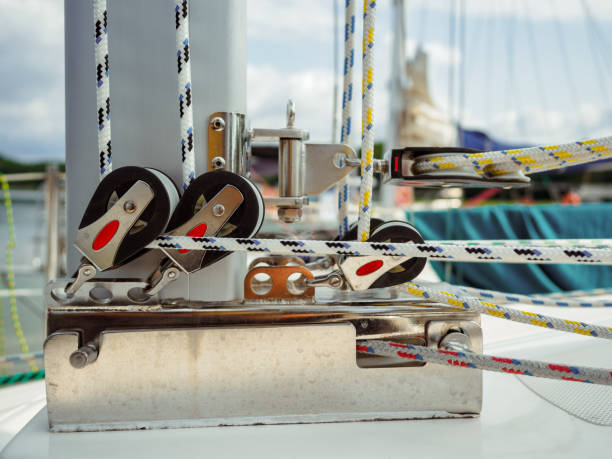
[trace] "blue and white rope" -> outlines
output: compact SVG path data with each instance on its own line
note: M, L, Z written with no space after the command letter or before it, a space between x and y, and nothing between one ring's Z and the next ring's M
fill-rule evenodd
M489 301L493 301L502 304L523 304L554 307L579 308L612 307L612 298L607 298L588 297L583 293L584 298L573 298L569 295L566 297L553 297L530 295L514 294L462 286L449 286L451 291L456 290L460 293L478 297Z
M194 250L219 250L219 251L314 255L340 255L357 256L362 255L419 257L456 262L490 262L509 263L612 265L612 248L607 247L557 246L543 246L513 245L511 241L498 245L487 245L485 241L480 241L477 246L471 241L428 241L421 244L407 243L303 240L265 239L245 238L241 239L229 238L174 236L161 235L147 247L152 248L170 248Z
M612 373L610 369L560 364L538 361L495 356L464 351L461 352L379 340L358 340L357 345L357 352L397 358L399 360L404 360L433 363L471 369L492 371L529 376L595 384L612 385Z
M357 0L345 0L344 48L343 75L342 118L341 134L340 138L341 142L348 145L350 141L352 122L353 78L355 43L355 4ZM349 195L348 178L343 178L336 186L336 191L338 199L338 231L339 237L343 237L348 230L348 219L347 212Z
M97 111L96 115L98 128L97 133L100 174L100 181L112 170L111 129L110 106L109 69L108 38L108 21L107 4L106 0L94 0L93 4L94 18L95 54L96 76L96 91Z
M180 147L182 164L183 190L187 189L188 186L195 177L195 148L193 124L193 115L191 69L191 54L189 44L189 5L188 0L175 0L175 5L174 10L175 16L177 59L178 83L178 101L180 121Z
M578 321L562 319L541 314L502 306L494 303L482 300L473 296L458 294L447 291L444 286L424 285L411 282L395 287L401 291L431 301L456 308L488 315L507 320L550 329L606 339L612 339L612 328Z
M376 0L364 0L363 19L363 44L362 93L362 137L361 170L360 198L358 228L358 240L365 241L369 238L373 182L374 131L373 113L374 97L373 71L374 67L374 39L376 15Z

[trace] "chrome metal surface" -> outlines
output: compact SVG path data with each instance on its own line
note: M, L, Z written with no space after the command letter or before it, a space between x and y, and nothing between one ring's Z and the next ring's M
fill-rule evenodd
M75 280L68 285L67 285L64 293L66 297L71 297L82 287L84 283L94 278L97 272L96 268L90 264L85 262L77 269L76 276Z
M172 236L181 235L186 235L195 228L201 225L206 225L204 236L213 236L223 227L243 202L244 198L242 194L237 188L232 185L226 185L190 219L182 225L167 233ZM164 253L186 273L191 273L200 269L206 251L199 251L195 250L187 251L176 249L162 249Z
M78 231L74 245L98 270L103 271L113 267L116 253L123 239L142 214L154 197L153 191L149 185L143 181L137 180L124 195L119 198L111 208L94 222ZM107 224L116 219L119 223L116 232L107 244L98 250L93 249L92 245L96 237ZM135 211L127 212L124 206L128 201L132 201L136 207Z
M72 367L78 369L83 368L89 364L93 363L97 359L98 355L98 348L96 344L92 343L89 343L83 346L82 346L71 354L69 360Z
M103 289L110 293L103 306L110 307L120 305L132 305L136 308L142 304L149 305L160 301L157 295L149 296L144 293L146 289L150 288L149 282L137 279L128 280L124 279L115 279L105 278L103 279L92 279L86 282L71 295L66 295L65 291L72 281L71 279L60 279L50 282L45 289L45 300L47 305L67 306L76 305L79 307L95 307L102 306L99 300L91 292L95 289Z
M207 305L197 309L175 305L62 306L51 300L48 310L47 328L49 335L45 343L45 361L49 422L52 431L128 429L181 426L309 422L440 417L458 413L475 415L481 410L481 372L435 365L392 367L390 362L380 357L365 357L356 353L355 344L358 338L391 339L406 343L424 344L427 324L437 321L465 331L463 324L479 320L479 315L409 302L399 305L296 305L282 304ZM70 365L69 357L81 344L97 338L99 342L99 356L95 362L77 370Z
M219 156L212 158L212 169L214 170L223 169L225 166L225 160L221 157L217 157Z
M143 292L146 297L150 298L158 294L164 288L169 284L177 280L179 276L179 270L176 266L172 266L162 271L161 278L155 283L156 284L146 288ZM138 297L133 296L129 298L134 300Z
M371 255L373 256L347 257L338 264L348 285L354 290L364 290L369 288L376 280L389 271L404 262L410 258L398 256L379 256ZM367 270L364 274L360 273L360 268L367 268L368 265L377 267L373 270Z
M471 344L469 336L461 331L452 331L445 335L442 339L439 344L439 349L449 350L453 351L460 352L470 351Z
M208 131L208 167L212 170L222 167L226 170L244 176L248 174L248 158L246 144L246 127L245 115L241 113L229 112L216 112L209 116ZM215 158L222 158L225 162L223 166L220 166L220 162Z
M337 155L344 155L345 158L350 159L356 158L356 154L350 146L342 144L322 144L306 143L305 148L304 159L306 166L304 173L303 193L307 195L318 195L324 192L352 172L352 168L340 167L334 166L338 163Z
M58 170L56 165L49 165L46 169L44 186L45 206L46 233L47 235L45 271L47 281L58 277L60 262L60 238L59 227L60 205L60 179Z
M324 275L317 276L310 280L305 281L310 287L328 287L336 289L342 289L345 285L345 279L340 270L335 270L331 272Z
M463 351L467 350L471 352L482 353L482 331L478 321L470 320L457 320L456 318L451 320L433 320L427 323L426 328L427 346L431 347L456 351Z
M301 207L309 204L309 196L303 196L301 197L278 197L264 198L264 202L266 206L273 206L296 207Z
M309 139L309 133L307 130L296 128L280 128L276 129L272 128L254 128L249 131L248 136L250 141L269 142L276 142L280 138L288 138L301 140L305 141Z

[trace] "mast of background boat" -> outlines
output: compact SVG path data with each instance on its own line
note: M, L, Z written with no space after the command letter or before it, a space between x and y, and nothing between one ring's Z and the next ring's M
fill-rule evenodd
M165 0L126 2L110 0L108 4L109 49L112 111L113 159L115 168L130 165L155 168L166 172L182 189L182 170L178 147L179 125L175 43L171 38L175 34L172 2ZM192 76L197 174L205 173L208 157L208 116L217 111L246 112L246 2L242 0L190 2ZM65 5L67 214L68 272L72 273L78 265L79 256L72 246L81 217L98 181L95 105L94 46L92 1L68 1ZM234 254L212 266L192 275L189 283L191 300L234 300L242 297L242 271L246 271L244 256ZM147 277L157 264L160 254L152 252L112 272L113 277ZM178 280L163 291L168 296L186 296L187 281Z

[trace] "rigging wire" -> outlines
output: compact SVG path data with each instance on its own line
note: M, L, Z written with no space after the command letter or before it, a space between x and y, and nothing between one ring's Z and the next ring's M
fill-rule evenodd
M416 31L415 37L417 45L425 43L425 41L427 34L428 11L427 4L427 0L422 0L420 7L419 21L417 22Z
M556 9L553 0L550 0L549 4L552 11L553 22L557 37L560 49L564 67L564 73L565 73L569 91L570 99L573 109L578 115L576 120L580 130L580 136L585 136L587 131L578 112L579 106L577 92L575 84L571 70L572 66L570 64L569 57L563 32L559 19L556 14Z
M448 119L452 122L454 118L454 98L455 76L454 72L455 62L455 38L456 8L456 0L451 0L451 8L449 14L449 48L450 56L448 82Z
M487 27L487 31L485 43L485 65L488 65L492 69L496 68L493 64L495 54L493 53L495 40L497 35L494 28L495 24L500 19L496 19L497 7L497 0L494 0L492 9L493 13L488 13ZM485 78L484 103L485 119L490 122L491 119L491 109L492 101L491 82L492 78L489 76Z
M584 10L588 17L590 24L590 28L595 36L596 38L596 42L601 46L597 47L601 54L601 58L605 65L609 73L612 74L612 63L609 57L612 55L612 51L608 45L607 39L601 30L596 20L593 16L586 0L583 3Z
M459 66L459 96L457 122L458 126L461 127L464 115L465 95L465 71L467 63L466 34L466 4L465 0L459 0L459 46L461 52ZM463 139L461 139L460 145L463 145Z
M516 109L516 125L518 134L521 138L525 138L524 126L517 108L521 106L520 84L517 79L515 63L516 17L514 10L507 21L506 34L506 56L507 68L506 79L505 102L505 109L511 112Z
M533 28L533 24L530 17L529 2L522 0L522 4L525 22L527 44L535 75L535 82L539 100L540 98L540 105L547 114L550 108L546 92L546 88L543 83L542 72L540 65L540 61L537 56L538 52L537 44ZM548 116L544 116L549 131L551 127Z
M610 97L606 85L604 71L600 61L597 57L597 49L596 45L597 39L595 35L593 24L594 22L589 8L585 0L582 0L581 3L585 21L585 29L590 52L594 65L600 90L603 100L608 108L610 105ZM608 112L607 119L610 122L610 115ZM605 57L603 61L606 61Z

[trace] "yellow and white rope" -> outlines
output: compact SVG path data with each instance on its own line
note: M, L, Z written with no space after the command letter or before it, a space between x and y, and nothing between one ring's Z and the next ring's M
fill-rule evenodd
M373 96L374 89L373 78L374 56L374 39L376 12L376 0L364 0L363 45L362 94L362 141L360 198L358 228L358 236L361 241L366 241L370 234L370 222L373 181L373 165L374 147Z
M12 200L10 195L9 184L4 175L0 175L0 182L2 189L7 220L8 234L8 238L5 255L8 282L10 311L14 329L23 353L27 355L30 351L19 319L17 303L15 292L15 276L13 260L13 251L16 241L13 212ZM28 361L32 371L38 371L38 368L33 361Z
M564 144L477 153L453 154L438 154L416 159L412 169L415 174L424 174L442 171L446 172L468 168L472 168L476 173L482 175L486 178L500 177L521 171L528 174L542 172L600 160L612 157L612 136L580 141Z

